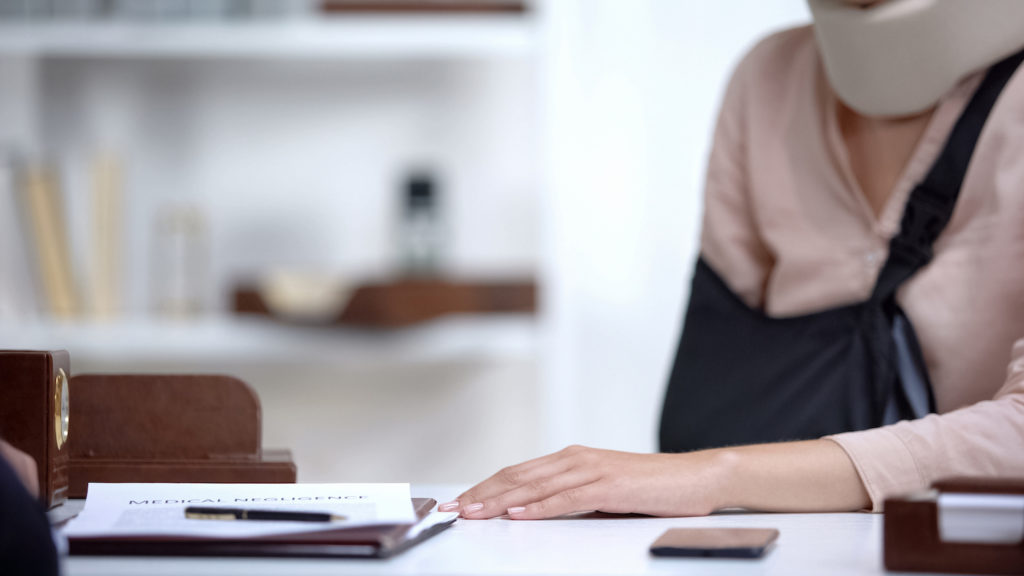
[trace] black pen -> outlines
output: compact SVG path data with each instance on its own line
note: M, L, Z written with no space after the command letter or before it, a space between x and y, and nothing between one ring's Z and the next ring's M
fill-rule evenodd
M206 507L187 507L184 512L187 519L216 520L261 520L284 521L317 522L342 521L348 519L345 516L319 512L308 512L277 510L250 510L238 508Z

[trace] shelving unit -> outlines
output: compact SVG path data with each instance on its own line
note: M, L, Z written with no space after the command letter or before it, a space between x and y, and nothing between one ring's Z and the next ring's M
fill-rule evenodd
M173 58L212 58L235 57L271 58L474 58L521 56L529 54L534 45L532 21L528 18L503 16L383 17L358 16L274 21L152 23L140 22L64 22L42 24L0 23L0 55L18 55L44 57Z
M220 372L240 377L259 394L263 406L264 446L292 448L303 481L444 480L481 477L510 459L525 459L540 452L545 398L540 386L544 316L498 314L451 316L407 328L382 330L288 324L264 318L231 315L227 301L239 281L280 269L321 270L352 280L390 276L401 185L412 170L425 166L436 175L444 202L450 271L467 277L539 274L540 105L538 27L533 16L404 15L323 17L310 15L279 20L184 22L106 21L0 22L0 142L51 155L63 168L72 259L87 294L90 237L89 162L95 152L111 150L124 164L121 316L111 321L0 318L0 349L68 349L74 372ZM160 216L178 203L199 208L205 219L202 317L177 322L152 315L162 277L154 273ZM424 449L455 442L460 450L440 455ZM534 414L511 425L507 414Z
M38 21L0 21L0 58L17 63L24 85L12 102L29 116L38 115L32 129L36 138L49 130L44 147L62 146L71 140L90 146L93 126L76 115L73 124L47 127L42 115L80 106L107 119L124 117L126 109L149 106L150 99L162 99L149 113L215 118L233 114L238 100L248 89L219 79L221 69L230 75L237 59L248 60L244 79L274 89L273 74L294 68L289 95L315 103L296 112L308 126L298 148L306 158L334 145L330 131L315 127L343 114L347 97L373 115L369 121L393 130L390 114L396 98L382 91L384 105L377 111L345 85L315 78L347 77L373 84L383 77L403 87L402 122L411 127L410 104L424 98L417 115L436 105L439 90L449 102L461 90L476 91L482 81L472 74L452 80L452 65L480 72L513 60L513 66L529 66L536 44L536 25L531 15L365 15L319 16L312 13L273 19L185 21L76 20ZM195 323L179 324L144 317L100 326L83 320L69 325L43 319L22 327L0 327L0 347L61 346L91 358L136 358L159 356L169 360L214 360L224 357L277 360L296 356L331 362L368 363L390 361L430 362L474 356L489 358L533 350L532 319L461 318L394 334L287 326L217 314ZM228 163L214 178L222 189L247 188L236 158L222 151L229 143L195 161L185 151L188 166L176 165L175 172L192 174ZM132 174L132 213L124 217L149 222L156 197L167 196L158 173ZM120 83L99 100L92 99L91 90L109 90L105 84L78 79L73 96L63 97L65 86L53 86L61 71L73 70L80 65L107 73L114 67ZM201 92L198 112L171 98L147 92L147 83L163 82L161 75L139 60L156 60L155 68L171 71L168 76ZM237 123L188 132L189 120L162 129L160 133L182 129L171 137L209 143L211 131L222 140L252 123ZM151 165L180 152L147 143L131 151L134 161L147 154ZM212 184L188 190L204 196L213 219L225 195ZM265 113L278 108L252 97L246 103ZM313 185L322 187L342 179L336 171ZM264 190L255 192L263 204L281 203ZM149 137L129 130L120 132L121 141ZM222 210L233 226L239 223L236 209ZM136 229L125 237L136 242L150 240ZM318 95L338 88L337 104ZM136 254L134 285L145 267ZM335 135L352 126L339 123ZM102 104L111 93L118 103ZM255 145L273 153L264 140ZM403 145L393 137L385 146ZM443 104L462 111L464 104ZM367 73L379 62L380 73ZM317 112L329 120L312 120ZM133 312L141 314L137 297ZM225 186L224 177L237 182Z
M125 320L109 323L86 323L39 322L21 326L7 324L0 328L0 349L69 349L74 357L102 363L178 362L189 365L225 363L268 364L313 362L351 367L398 366L420 366L471 361L532 360L537 350L537 325L534 317L518 315L498 316L455 316L401 330L344 329L283 324L265 319L226 317L179 321L152 319Z

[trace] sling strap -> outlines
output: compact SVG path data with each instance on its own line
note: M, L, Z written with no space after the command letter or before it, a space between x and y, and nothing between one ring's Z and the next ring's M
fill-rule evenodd
M895 293L902 284L932 260L933 245L950 220L973 152L988 117L1001 92L1024 58L1024 50L997 63L990 68L956 123L944 147L924 179L911 192L902 218L900 232L890 241L890 254L880 273L870 300L882 306L891 323L895 357L888 362L898 373L896 393L888 395L882 423L891 424L909 415L917 419L935 410L931 384L916 335L909 320L895 302Z
M880 303L889 302L901 284L931 261L933 254L933 244L950 220L969 163L987 118L999 95L1024 58L1024 50L1002 60L990 68L955 125L943 149L927 175L911 192L902 218L900 232L891 240L889 256L880 273L871 299Z

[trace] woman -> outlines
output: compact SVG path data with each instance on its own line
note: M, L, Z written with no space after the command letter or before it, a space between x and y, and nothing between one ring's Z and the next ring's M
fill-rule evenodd
M933 1L810 0L815 26L786 31L762 41L738 66L723 102L708 170L701 256L739 298L771 317L796 316L865 300L872 291L913 186L925 176L989 66L1024 47L1024 5L1013 0L976 3ZM1002 90L976 144L952 217L934 244L932 261L902 285L895 299L915 326L938 414L877 428L803 441L733 447L674 454L636 454L575 447L505 469L440 508L474 518L538 519L587 510L672 516L706 514L726 506L771 511L880 511L885 497L922 488L940 477L970 475L1024 475L1024 162L1024 72L1017 71Z

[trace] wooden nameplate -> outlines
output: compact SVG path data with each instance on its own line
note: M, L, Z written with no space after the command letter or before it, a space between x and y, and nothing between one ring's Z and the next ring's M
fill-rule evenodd
M296 468L288 450L263 450L261 444L261 411L258 397L248 385L233 377L218 375L94 375L73 376L70 381L72 432L69 436L70 453L68 494L70 498L85 498L89 482L142 482L291 483L296 481Z

